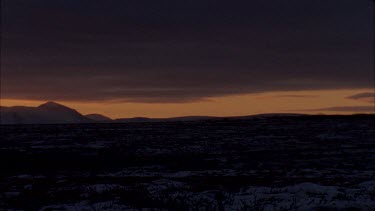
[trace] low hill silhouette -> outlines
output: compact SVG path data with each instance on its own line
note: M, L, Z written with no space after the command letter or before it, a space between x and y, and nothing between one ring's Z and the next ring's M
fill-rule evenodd
M92 120L84 116L75 110L71 108L65 106L54 102L48 102L36 107L15 106L13 107L1 107L1 119L0 117L1 124L48 124L71 123L88 123L92 122Z
M95 121L102 122L108 122L112 121L112 119L103 115L99 114L88 114L84 116L87 118Z
M76 110L55 102L48 102L35 107L18 106L6 107L0 107L0 123L3 124L67 124L90 123L120 123L165 122L199 121L204 120L240 120L266 118L300 117L307 116L313 117L338 116L344 116L342 115L313 115L289 113L274 113L243 116L224 117L204 116L189 116L166 118L154 118L142 117L126 118L112 119L100 114L93 114L83 115ZM370 114L362 114L366 116L375 116ZM354 117L359 115L351 115Z

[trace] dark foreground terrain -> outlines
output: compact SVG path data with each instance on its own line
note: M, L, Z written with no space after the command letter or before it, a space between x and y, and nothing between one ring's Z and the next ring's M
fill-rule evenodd
M373 115L359 115L355 116L299 116L259 117L251 119L238 120L230 119L182 122L167 122L112 124L31 125L1 125L0 158L0 210L137 210L141 208L147 208L175 210L307 210L314 209L373 210L375 206L375 120Z

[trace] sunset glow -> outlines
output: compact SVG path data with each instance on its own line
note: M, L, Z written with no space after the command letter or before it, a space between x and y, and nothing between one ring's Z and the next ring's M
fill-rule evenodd
M239 95L214 98L209 98L204 101L189 103L135 103L113 102L84 102L58 101L58 102L73 108L84 114L97 113L103 114L112 118L139 117L168 117L200 115L205 116L237 116L267 113L289 113L326 114L342 114L365 113L372 113L372 102L350 99L347 97L360 93L372 92L370 89L361 89L357 90L328 90L306 91L274 92L261 93L257 94ZM38 106L46 101L1 99L1 106L13 106L17 105L34 106ZM328 110L333 107L354 107L346 110ZM368 108L364 110L355 110L355 107Z

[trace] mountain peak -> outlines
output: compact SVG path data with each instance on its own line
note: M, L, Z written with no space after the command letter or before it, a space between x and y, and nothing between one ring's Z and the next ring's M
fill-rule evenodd
M65 106L58 103L51 101L49 101L45 103L38 106L40 108L69 108Z
M52 101L42 104L37 107L9 107L1 110L2 117L0 123L5 124L46 124L69 123L89 123L93 121L85 117L77 111L73 109L57 103Z
M64 112L75 113L79 113L76 110L71 108L55 102L51 101L47 102L38 106L37 108L43 110L45 110L57 112Z

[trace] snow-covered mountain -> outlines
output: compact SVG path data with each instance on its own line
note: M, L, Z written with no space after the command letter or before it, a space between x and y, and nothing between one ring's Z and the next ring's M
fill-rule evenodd
M87 123L92 122L92 120L84 116L75 110L60 104L53 102L48 102L36 107L15 106L13 107L1 107L0 112L1 113L0 120L1 124L46 124L69 123Z

